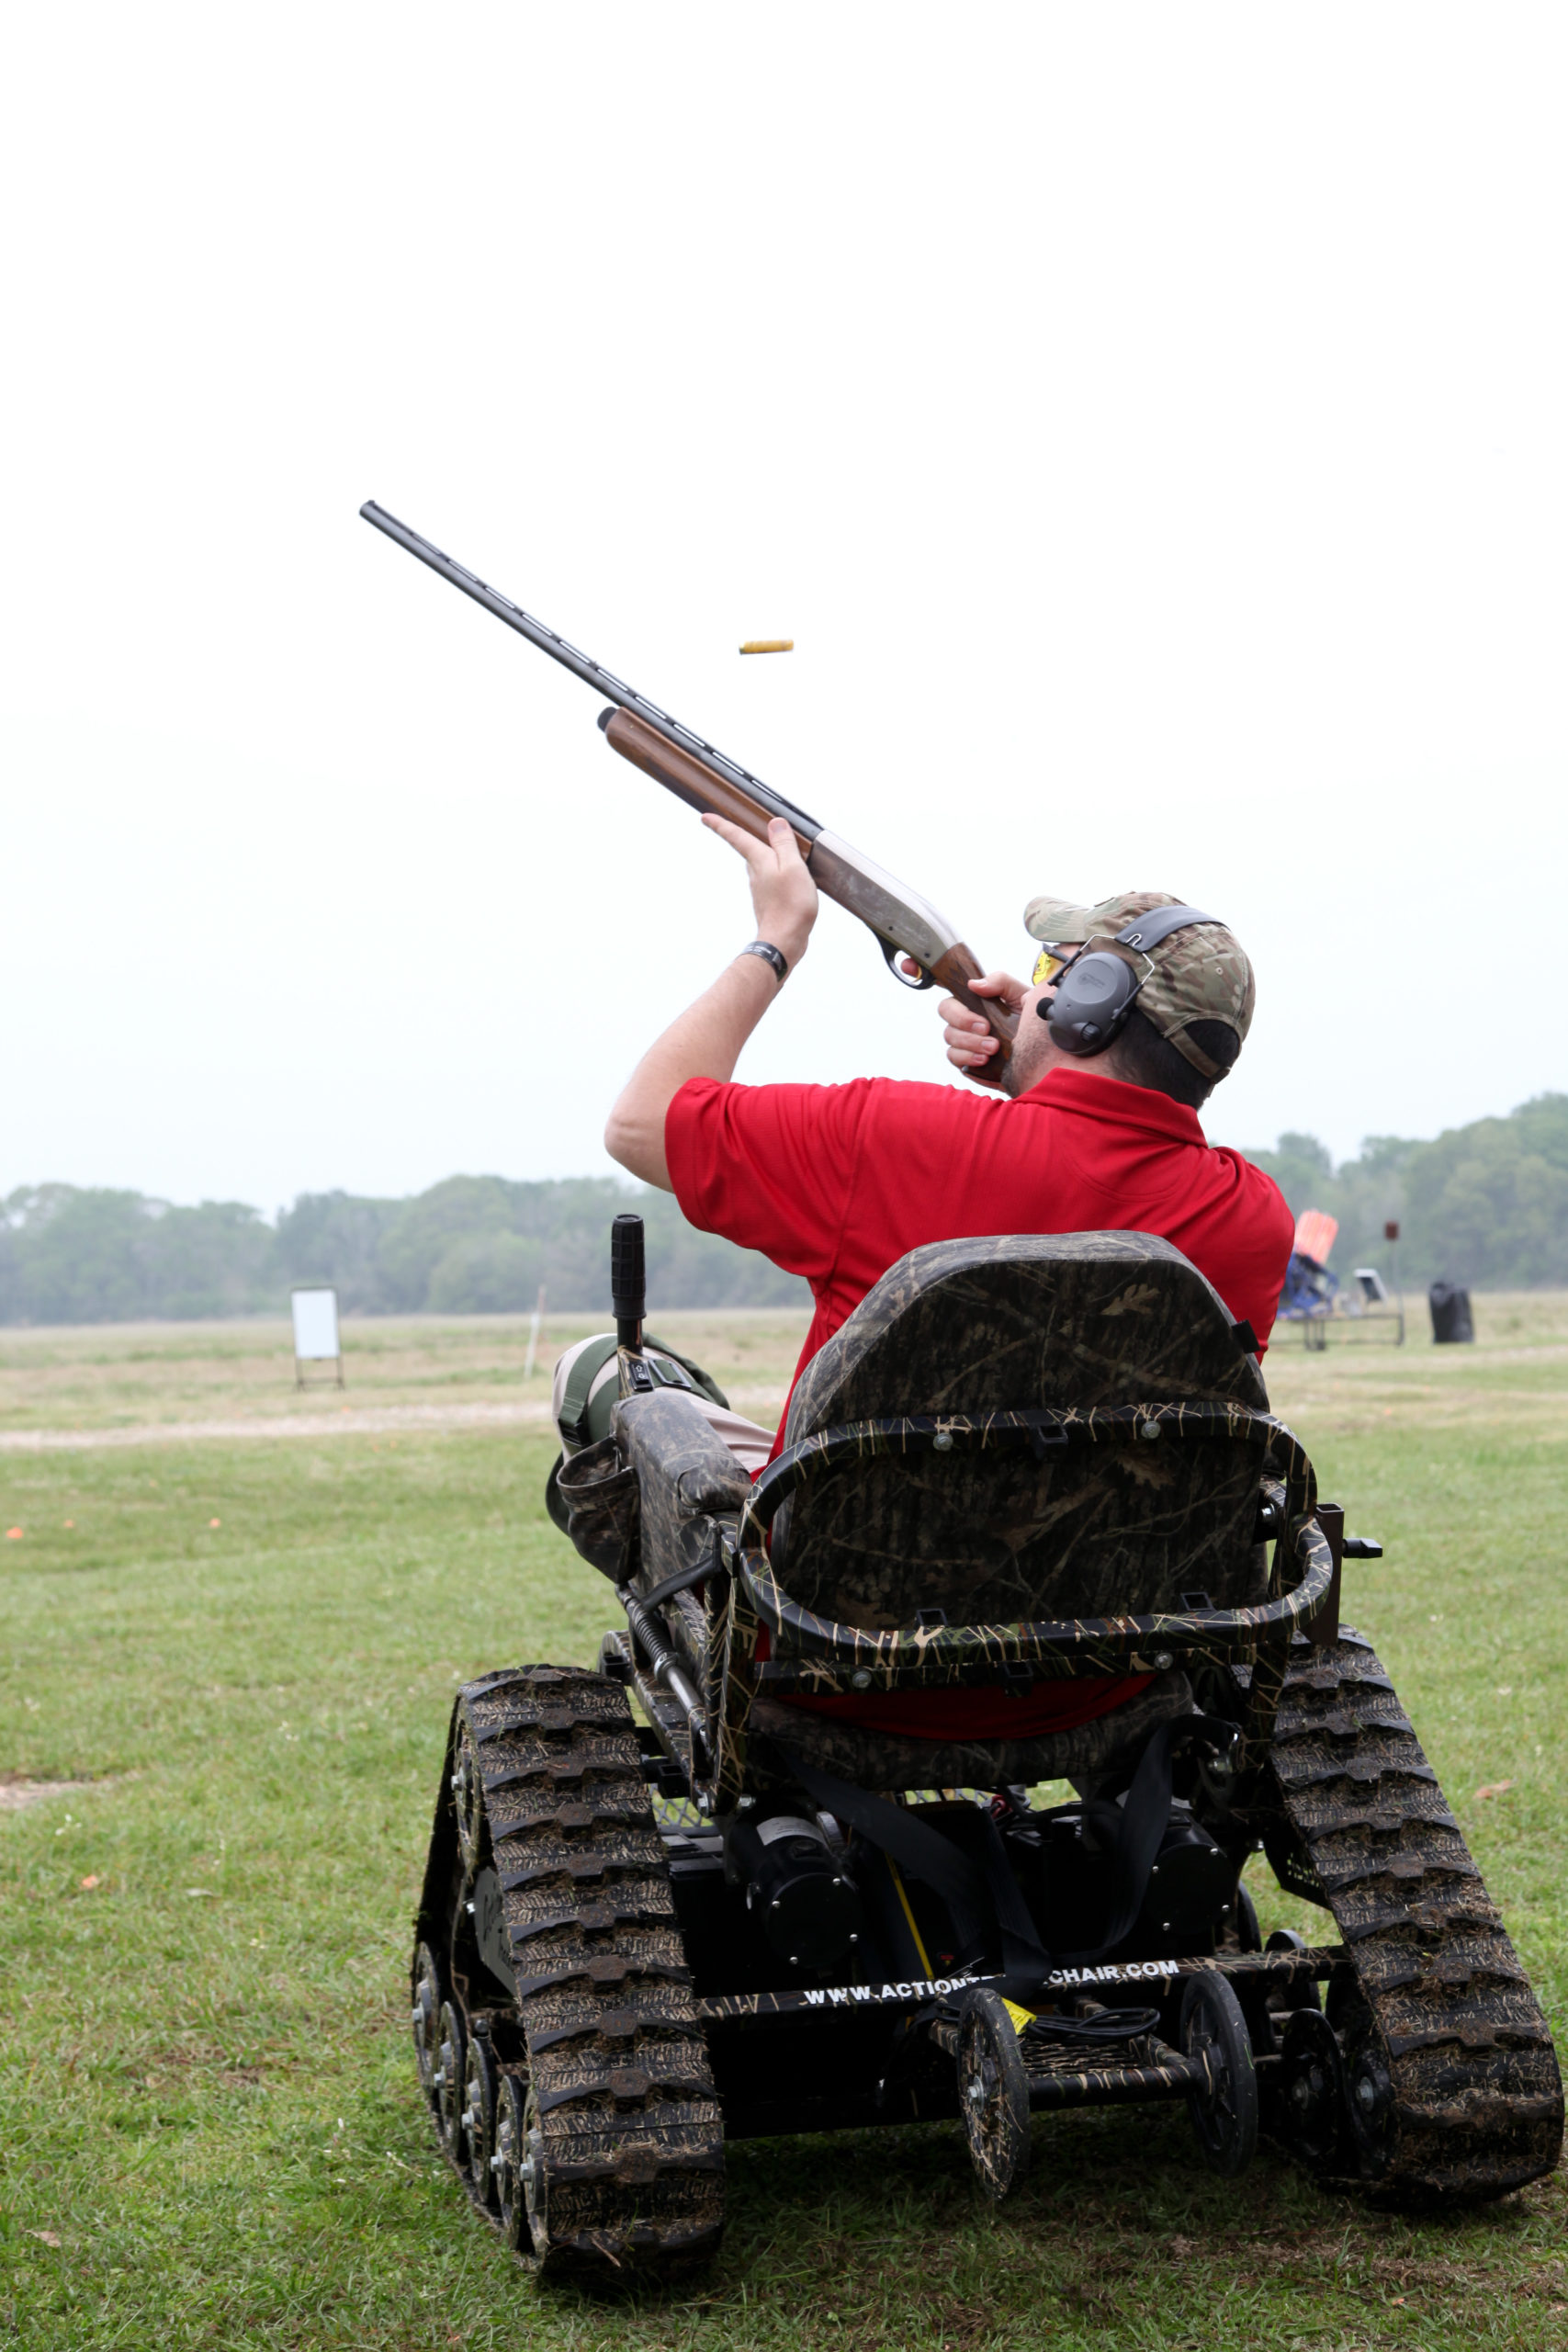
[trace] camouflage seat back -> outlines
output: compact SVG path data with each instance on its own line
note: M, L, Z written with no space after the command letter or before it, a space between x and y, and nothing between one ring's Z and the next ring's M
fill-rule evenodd
M941 1606L953 1624L1145 1612L1201 1590L1219 1608L1258 1598L1262 1554L1254 1544L1258 1451L1228 1440L1179 1438L1164 1442L1094 1445L1037 1462L1029 1452L878 1455L793 1495L773 1542L774 1566L793 1600L835 1621L882 1631L911 1623L916 1608ZM1204 1400L1268 1408L1262 1376L1213 1286L1169 1242L1144 1234L1117 1232L961 1240L921 1247L895 1264L805 1370L790 1402L786 1443L831 1426L889 1416Z

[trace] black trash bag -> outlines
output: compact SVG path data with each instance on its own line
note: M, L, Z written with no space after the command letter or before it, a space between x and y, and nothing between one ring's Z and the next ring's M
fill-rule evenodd
M1474 1333L1469 1289L1440 1280L1431 1284L1428 1293L1434 1340L1438 1344L1473 1342Z

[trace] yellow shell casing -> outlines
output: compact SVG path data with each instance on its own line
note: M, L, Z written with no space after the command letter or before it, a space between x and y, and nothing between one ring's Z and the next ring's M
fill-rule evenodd
M744 655L788 652L794 650L794 640L788 639L749 640L739 646L739 652Z

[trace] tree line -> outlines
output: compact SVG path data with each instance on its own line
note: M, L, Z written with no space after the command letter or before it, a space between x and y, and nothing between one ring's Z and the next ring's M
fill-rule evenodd
M1276 1179L1295 1214L1315 1207L1337 1218L1340 1228L1330 1262L1342 1280L1359 1264L1390 1267L1385 1222L1400 1224L1399 1267L1404 1280L1423 1285L1441 1277L1482 1288L1506 1289L1568 1285L1568 1093L1539 1095L1505 1117L1485 1118L1422 1143L1390 1136L1368 1138L1359 1157L1335 1167L1326 1148L1309 1134L1284 1134L1273 1149L1247 1155Z
M655 1308L805 1304L806 1286L757 1255L690 1227L669 1194L591 1178L533 1182L457 1175L410 1199L381 1199L334 1192L303 1194L270 1224L255 1207L234 1202L180 1206L134 1192L54 1184L19 1188L0 1204L0 1322L39 1324L217 1317L282 1311L292 1282L333 1283L349 1312L520 1312L531 1307L542 1284L556 1311L607 1310L609 1219L635 1206L647 1221L650 1304ZM1316 1137L1293 1132L1249 1156L1279 1182L1293 1211L1322 1208L1340 1221L1332 1263L1343 1279L1359 1263L1389 1268L1384 1221L1401 1223L1400 1273L1412 1284L1443 1276L1482 1288L1568 1285L1568 1094L1543 1094L1504 1117L1481 1120L1426 1142L1380 1136L1338 1168Z
M285 1311L291 1283L333 1283L346 1312L517 1312L532 1307L542 1284L553 1310L608 1311L609 1225L615 1213L634 1207L646 1220L650 1302L657 1307L807 1304L807 1286L756 1254L690 1227L670 1195L594 1178L524 1183L493 1177L455 1176L410 1199L382 1199L334 1192L302 1194L270 1225L254 1206L233 1202L179 1206L133 1192L52 1184L16 1191L0 1206L0 1322L38 1324L205 1317Z

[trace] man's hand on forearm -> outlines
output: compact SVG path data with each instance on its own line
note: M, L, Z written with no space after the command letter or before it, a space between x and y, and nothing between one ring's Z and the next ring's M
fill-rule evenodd
M740 953L704 994L668 1028L641 1059L609 1115L605 1148L629 1173L663 1189L671 1190L664 1144L665 1117L671 1099L694 1077L728 1080L748 1038L779 991L780 982L768 961ZM702 820L742 855L748 866L758 937L780 950L792 970L805 953L818 906L816 888L787 822L773 820L765 844L716 816Z
M800 854L792 826L780 818L769 822L769 840L763 843L728 821L710 813L703 815L702 823L735 849L747 865L758 937L779 948L792 967L803 954L818 914L818 898L815 882Z

